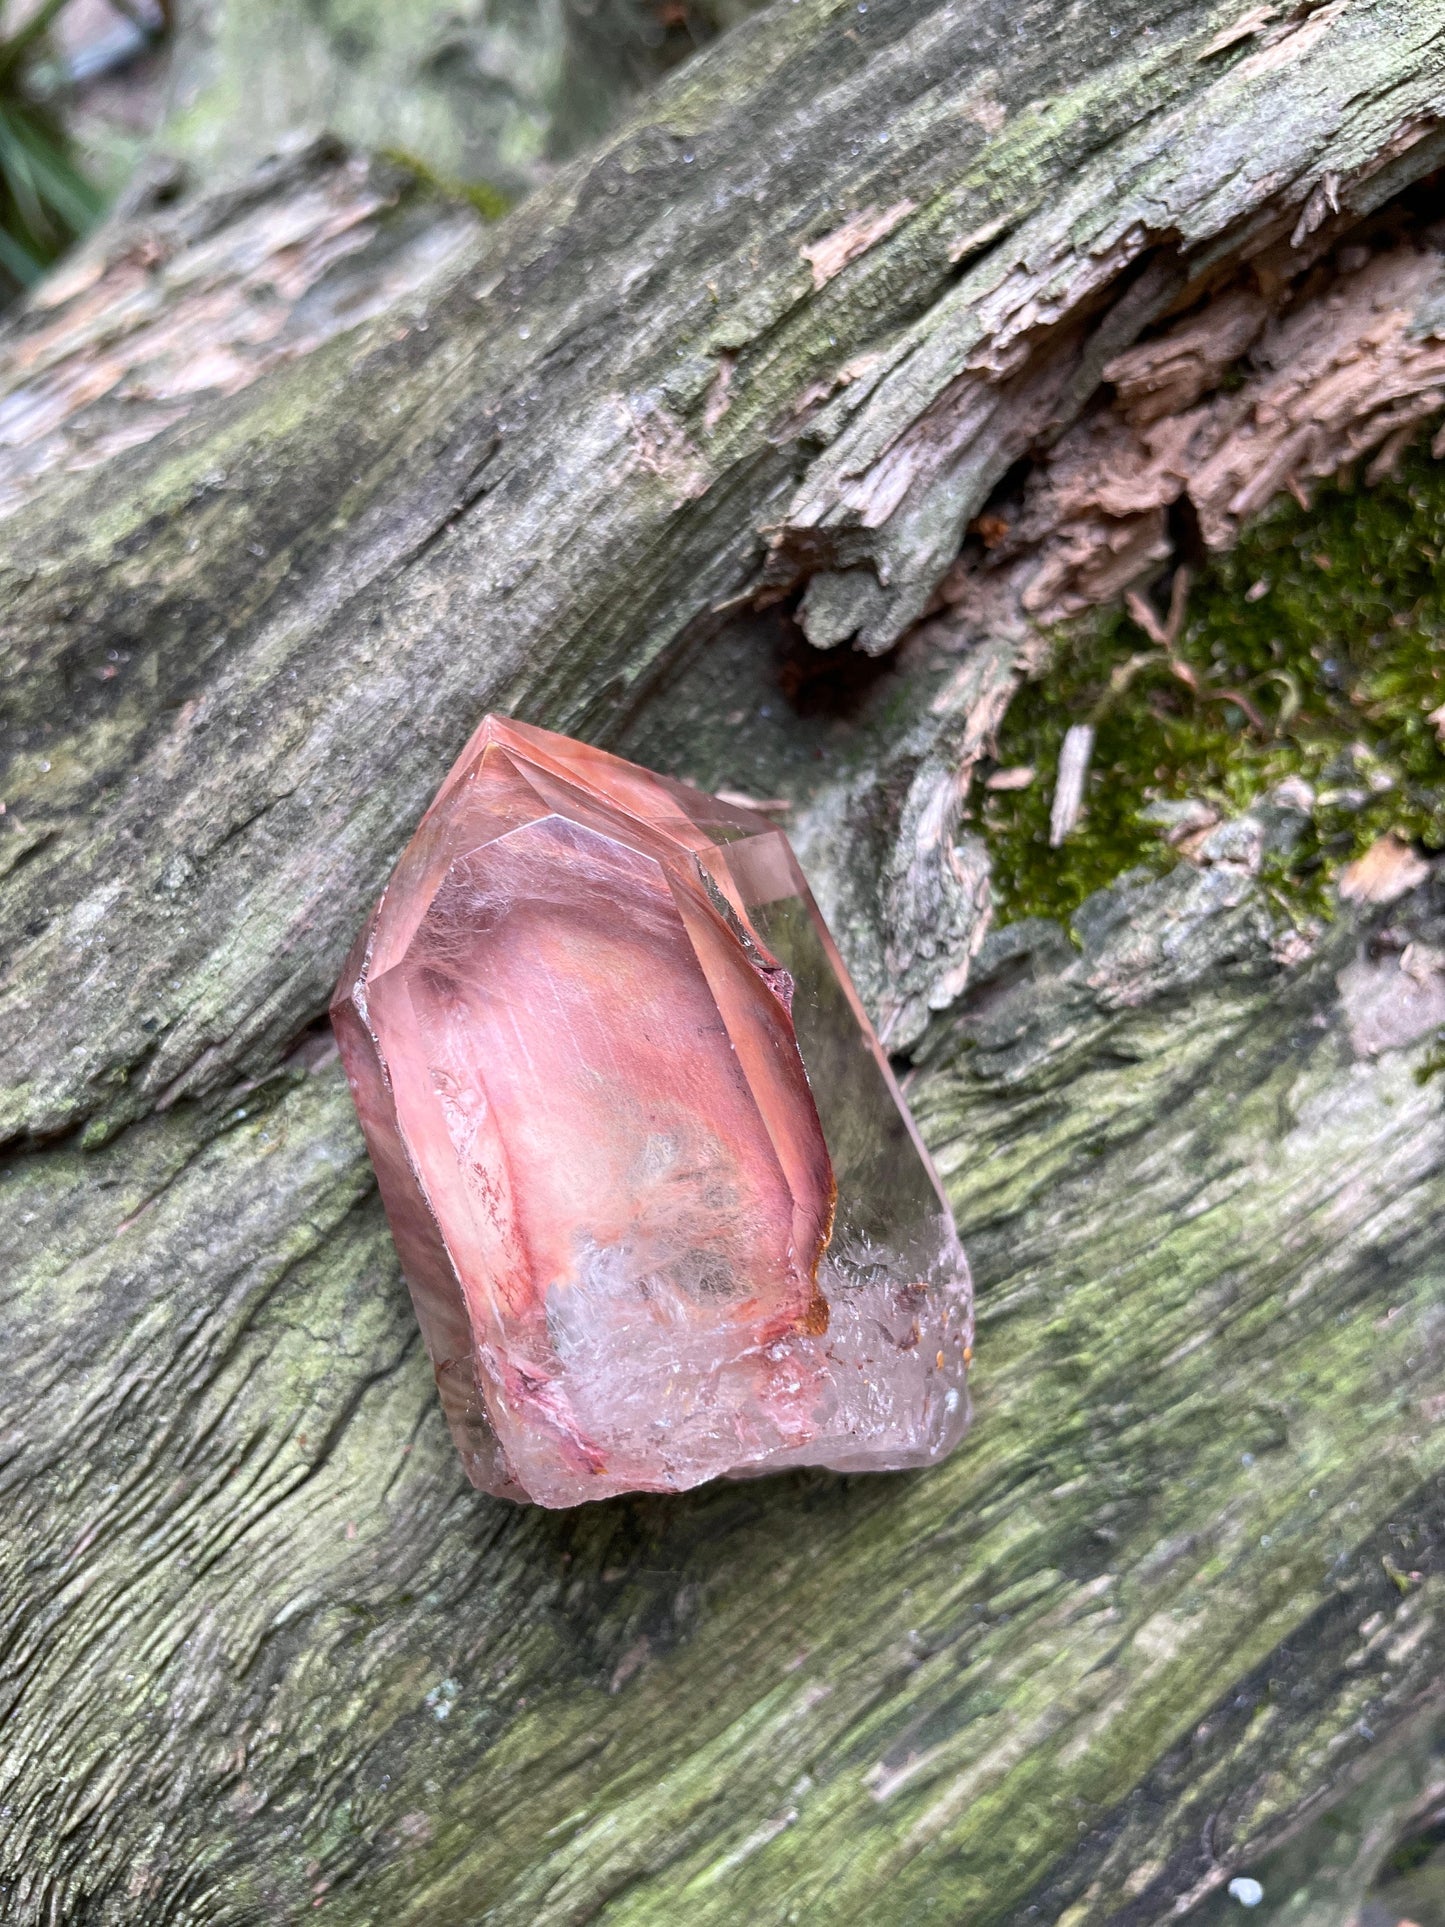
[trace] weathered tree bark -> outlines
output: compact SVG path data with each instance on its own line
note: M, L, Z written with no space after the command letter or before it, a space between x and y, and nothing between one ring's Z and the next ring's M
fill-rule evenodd
M1290 811L1265 806L1167 878L1092 898L1069 937L1038 922L987 933L987 867L959 826L970 770L1038 643L1019 581L978 615L954 576L967 528L1005 472L1088 431L1105 366L1253 271L1278 308L1305 302L1334 250L1440 163L1445 0L1336 0L1318 7L781 0L656 93L633 121L492 232L451 235L388 311L343 334L317 262L295 357L236 355L229 397L45 387L77 360L79 281L16 325L5 378L14 488L0 575L7 620L2 1025L7 1342L0 1365L0 1895L16 1922L935 1922L1165 1920L1209 1896L1428 1706L1445 1584L1439 1231L1445 1188L1441 1079L1419 1078L1441 1019L1442 882L1295 943L1259 872ZM509 708L701 779L782 793L841 937L909 1070L913 1100L950 1184L981 1287L977 1431L947 1466L920 1478L780 1480L548 1515L478 1498L454 1465L322 1014L346 944L450 759L486 706ZM219 249L231 294L245 275L234 203L183 235L155 208L96 254L92 293L136 256L163 317ZM777 598L797 595L813 640L900 650L846 709L788 706ZM1398 428L1373 390L1351 419ZM390 193L358 163L345 194Z

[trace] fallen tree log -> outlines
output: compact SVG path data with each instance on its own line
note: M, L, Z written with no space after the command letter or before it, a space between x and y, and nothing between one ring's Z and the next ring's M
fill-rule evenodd
M16 1921L481 1920L1157 1920L1199 1905L1426 1704L1438 1661L1441 1081L1426 1074L1440 1022L1445 908L1437 878L1293 947L1265 872L1291 808L1267 803L1166 878L1091 898L1075 926L988 926L987 861L961 825L971 771L1041 644L1018 579L973 598L968 529L1008 473L1030 461L1041 501L1100 407L1105 370L1254 278L1283 315L1439 164L1443 8L1420 0L1250 10L1139 0L1116 11L798 0L742 26L495 231L450 239L389 310L198 402L106 389L108 446L85 442L83 393L18 483L0 562L7 648L3 1029L8 1346L0 1363L0 1891ZM486 706L509 708L716 784L748 777L781 795L948 1177L981 1285L977 1432L948 1465L923 1478L784 1480L545 1516L470 1494L452 1458L321 1014L343 951L450 758ZM789 711L775 653L852 642L897 660L831 723ZM47 376L33 312L10 335L6 403L20 420ZM1399 427L1374 392L1350 419Z

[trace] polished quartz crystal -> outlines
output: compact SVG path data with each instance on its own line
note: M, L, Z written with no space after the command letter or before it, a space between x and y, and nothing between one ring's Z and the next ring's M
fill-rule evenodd
M493 1493L551 1506L812 1464L861 1471L928 1465L952 1449L968 1421L965 1376L972 1331L968 1271L934 1170L784 835L767 820L570 739L489 715L452 768L352 951L331 1008L336 1035L449 1421L472 1482Z

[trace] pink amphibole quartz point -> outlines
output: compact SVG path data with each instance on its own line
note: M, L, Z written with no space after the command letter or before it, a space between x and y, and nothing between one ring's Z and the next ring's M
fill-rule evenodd
M948 1453L965 1429L972 1322L968 1271L944 1194L784 834L768 821L568 738L489 715L454 765L349 956L331 1010L339 1046L451 1428L473 1483L493 1493L558 1508L631 1490L677 1491L713 1478L813 1465L857 1472L928 1465Z

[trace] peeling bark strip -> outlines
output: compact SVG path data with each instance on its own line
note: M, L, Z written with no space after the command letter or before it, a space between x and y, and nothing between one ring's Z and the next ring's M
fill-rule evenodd
M855 216L820 240L803 247L800 251L812 269L814 289L820 289L846 266L896 229L915 209L914 202L905 200L886 210L869 209Z
M1061 750L1050 817L1049 841L1052 848L1058 848L1075 827L1083 811L1085 790L1094 746L1095 730L1091 724L1074 724L1067 730Z
M894 1042L914 1047L913 1097L950 1183L985 1291L975 1443L927 1480L775 1482L548 1519L489 1507L461 1490L337 1069L310 1034L351 933L479 710L492 704L608 741L656 725L681 769L749 716L742 655L714 606L809 578L812 614L876 647L930 602L998 475L1078 433L1107 370L1257 262L1310 263L1436 165L1445 0L1373 0L1243 17L1234 4L798 0L708 54L429 290L78 475L60 430L6 531L0 1025L6 1345L0 1352L0 1911L23 1927L249 1927L261 1921L573 1923L969 1921L1159 1919L1370 1751L1438 1675L1439 1606L1422 1581L1394 1663L1314 1635L1348 1584L1363 1621L1401 1598L1375 1543L1439 1512L1444 1079L1430 1075L1445 918L1438 877L1348 918L1309 956L1257 875L1287 801L1210 832L1181 873L1086 905L1078 953L1051 925L983 933L988 871L964 821L969 776L1037 642L1026 623L979 646L961 608L912 637L868 724L810 736L799 714L756 793L784 801ZM908 202L914 210L818 288L798 241ZM1172 361L1134 365L1136 400L1187 387L1215 350L1175 342ZM714 682L671 713L664 674L683 635ZM1292 1690L1244 1732L1228 1708L1288 1662ZM1381 337L1409 408L1429 333ZM1191 1746L1215 1814L1203 1869L1196 1779L1175 1758ZM1342 210L1289 245L1327 178ZM1264 341L1295 307L1265 288Z

